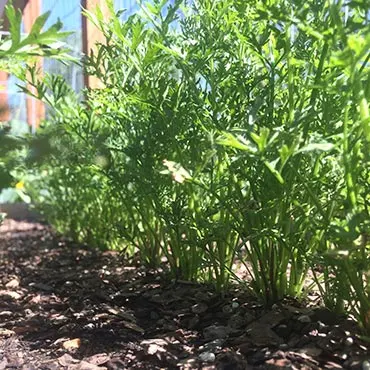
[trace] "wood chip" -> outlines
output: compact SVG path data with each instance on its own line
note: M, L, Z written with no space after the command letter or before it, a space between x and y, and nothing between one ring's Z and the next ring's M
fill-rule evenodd
M144 334L145 332L145 330L140 327L136 324L131 322L125 321L124 322L123 320L119 322L122 323L124 327L125 327L141 334Z
M19 287L20 283L18 279L16 278L9 281L9 282L5 284L5 287L9 289L17 289Z
M0 337L10 337L15 334L17 334L12 330L11 330L4 328L0 328Z
M67 350L78 349L80 347L81 343L81 342L80 338L76 338L71 340L66 341L62 344L63 348Z
M99 353L86 358L85 361L91 364L98 365L96 366L104 364L110 360L110 357L105 353Z

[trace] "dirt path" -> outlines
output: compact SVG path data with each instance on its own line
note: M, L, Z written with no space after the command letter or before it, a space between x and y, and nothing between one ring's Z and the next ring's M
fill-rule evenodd
M165 281L161 276L144 268L125 265L117 253L96 251L70 243L57 236L46 225L8 220L0 227L0 369L81 369L231 369L335 369L346 368L366 370L370 368L370 345L358 339L356 327L352 321L336 317L325 310L287 300L267 311L253 299L236 290L221 298L206 286Z

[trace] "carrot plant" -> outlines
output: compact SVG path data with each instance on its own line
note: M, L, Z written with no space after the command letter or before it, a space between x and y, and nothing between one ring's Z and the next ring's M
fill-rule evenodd
M367 330L369 325L369 295L366 271L369 260L369 103L370 87L368 54L370 38L366 1L282 1L195 0L191 2L176 0L141 3L141 10L123 23L110 2L111 20L106 22L101 11L86 14L105 36L106 41L86 61L86 71L101 80L101 87L86 91L86 102L71 104L61 91L56 80L49 80L48 90L39 85L38 89L50 102L56 112L47 128L60 134L53 144L58 150L51 163L50 176L70 176L58 192L51 179L42 178L50 194L69 206L69 220L78 224L80 232L90 229L91 241L109 237L119 245L131 246L131 253L138 252L143 262L156 268L165 257L173 277L212 282L219 291L226 290L231 279L236 276L235 262L243 263L249 275L244 284L268 306L288 295L299 297L305 292L307 273L311 268L327 305L332 309L352 311ZM91 211L99 214L103 225L94 223L94 217L84 217ZM54 219L65 217L61 209ZM63 150L69 142L73 150Z

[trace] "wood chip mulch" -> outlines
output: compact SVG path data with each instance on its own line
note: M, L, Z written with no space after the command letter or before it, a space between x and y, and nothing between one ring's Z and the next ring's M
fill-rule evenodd
M252 369L370 369L370 344L362 339L354 321L344 317L338 317L309 300L304 303L286 299L268 310L240 289L235 288L221 298L208 286L183 282L172 282L154 271L126 263L117 252L102 252L72 243L57 235L46 225L22 221L7 220L0 228L0 369L90 370L109 369L221 369L225 370Z

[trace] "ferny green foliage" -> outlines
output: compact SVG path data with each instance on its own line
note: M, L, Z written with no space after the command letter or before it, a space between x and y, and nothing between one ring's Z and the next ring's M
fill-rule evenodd
M106 40L86 61L86 72L100 80L102 87L86 90L83 103L58 77L48 76L36 85L40 96L53 107L53 115L39 134L39 139L48 143L48 155L36 167L42 174L29 190L54 225L77 240L104 248L119 248L132 257L136 252L143 263L156 268L165 260L173 278L213 283L218 291L225 291L232 280L236 280L269 306L286 296L305 297L310 282L317 285L325 303L332 311L353 313L365 330L370 331L369 267L370 263L369 170L370 121L369 110L370 88L370 24L367 1L268 0L194 0L191 4L177 0L172 2L158 1L140 5L142 9L123 23L110 2L112 16L108 23L99 10L86 14L104 34ZM241 266L247 276L240 276Z

